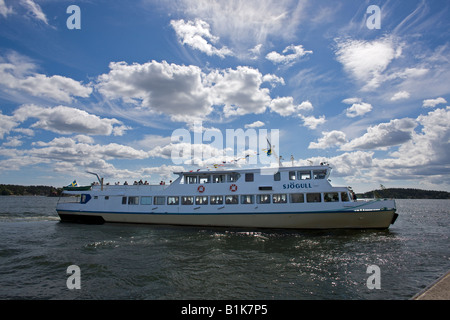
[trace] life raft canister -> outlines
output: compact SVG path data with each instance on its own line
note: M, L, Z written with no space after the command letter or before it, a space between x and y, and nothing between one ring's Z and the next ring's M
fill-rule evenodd
M237 185L236 184L232 184L231 186L230 184L230 191L234 192L237 191Z
M197 192L203 193L205 191L205 187L202 185L200 185L197 190L199 191Z

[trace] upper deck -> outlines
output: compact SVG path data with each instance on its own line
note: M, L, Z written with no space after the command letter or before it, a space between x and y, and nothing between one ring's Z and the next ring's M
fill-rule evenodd
M328 166L299 166L297 167L286 167L272 168L250 169L206 171L200 171L178 172L179 177L175 182L181 185L194 185L221 184L226 183L241 186L253 184L258 184L262 186L267 186L278 185L282 182L286 185L283 189L289 189L293 183L293 189L299 184L309 184L313 181L315 185L319 184L325 187L330 186L328 179L332 168Z
M172 184L156 185L94 185L89 193L99 194L120 195L126 196L131 194L140 195L156 195L217 194L215 193L226 194L262 193L269 191L289 193L294 192L319 191L329 191L339 189L346 190L347 188L336 188L331 185L328 179L332 169L327 165L319 166L305 166L270 168L264 168L224 170L214 170L208 171L204 170L181 172L174 172L179 176ZM65 193L79 194L81 192L71 191Z

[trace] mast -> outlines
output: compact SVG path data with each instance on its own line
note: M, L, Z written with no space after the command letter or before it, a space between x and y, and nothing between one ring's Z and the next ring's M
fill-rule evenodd
M91 172L87 171L86 172L88 173L96 176L101 186L101 191L103 191L103 178L100 178L98 174L96 173Z

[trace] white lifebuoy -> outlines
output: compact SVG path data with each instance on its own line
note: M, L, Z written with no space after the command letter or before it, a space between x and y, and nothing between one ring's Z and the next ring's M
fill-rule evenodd
M236 184L232 184L231 186L230 184L230 191L234 192L237 191L237 187L238 188Z
M205 187L202 185L200 185L197 190L199 191L197 192L203 193L205 191Z

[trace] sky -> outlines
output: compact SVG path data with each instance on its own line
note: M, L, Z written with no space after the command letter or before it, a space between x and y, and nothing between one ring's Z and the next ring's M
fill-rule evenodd
M352 186L356 192L364 192L384 186L450 191L450 2L445 0L330 1L312 0L194 0L77 1L53 0L0 0L0 184L65 186L76 180L80 186L97 180L87 171L99 173L109 183L140 180L158 183L176 178L175 171L245 168L263 164L269 148L265 137L269 137L273 148L284 166L329 163L333 169L330 179L335 186ZM234 138L228 139L227 132L241 130L249 136L256 134L259 138L257 145L247 140L244 150L233 148ZM181 138L179 132L190 133Z

